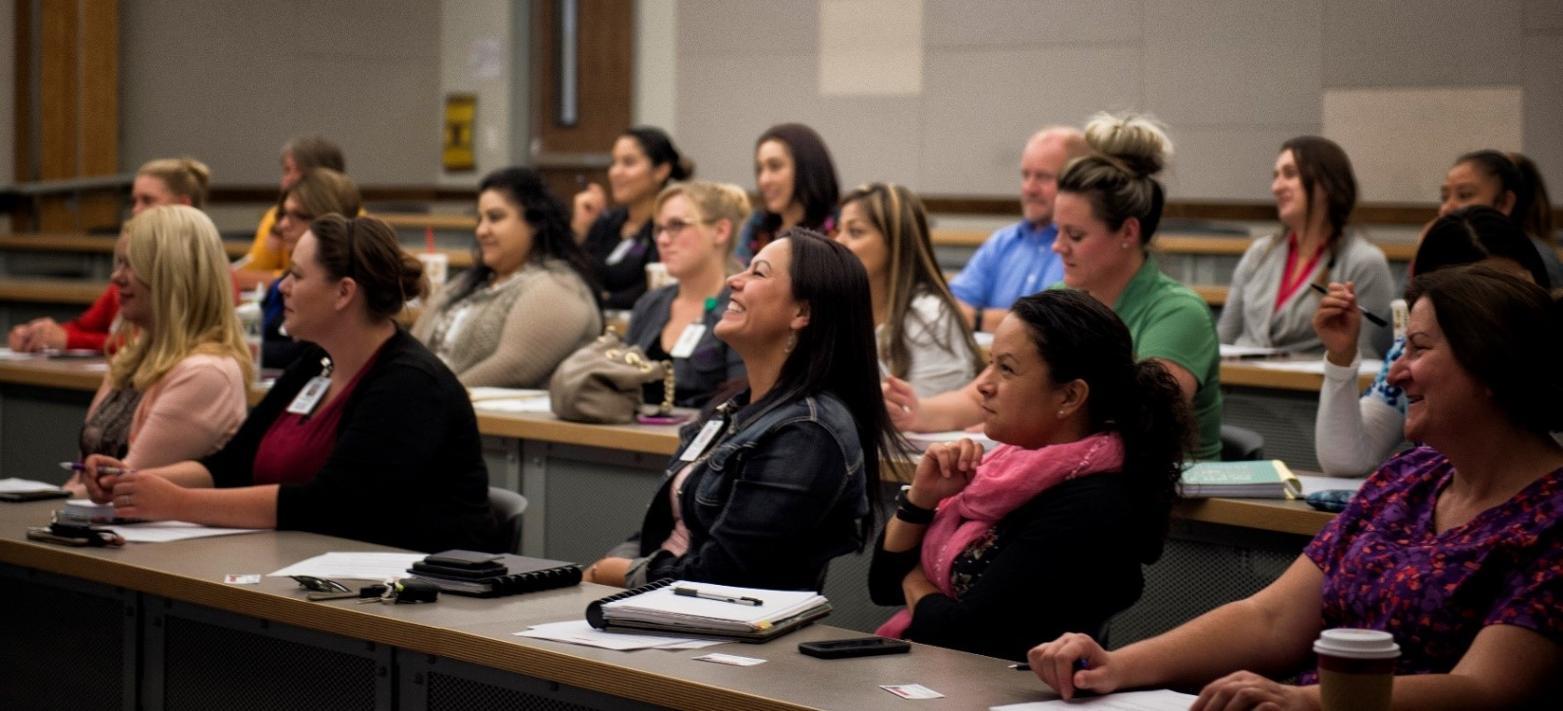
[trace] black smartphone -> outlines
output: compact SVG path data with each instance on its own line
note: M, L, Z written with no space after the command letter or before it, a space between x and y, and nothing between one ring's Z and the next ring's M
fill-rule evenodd
M63 498L69 498L70 492L62 490L40 490L17 492L8 492L0 493L0 501L11 502L23 502Z
M910 651L911 645L905 641L877 636L871 637L799 643L798 649L802 654L824 659L836 659L906 653Z

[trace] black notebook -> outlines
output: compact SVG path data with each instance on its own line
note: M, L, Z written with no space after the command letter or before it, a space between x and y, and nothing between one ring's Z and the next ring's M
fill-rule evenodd
M704 636L748 642L763 642L801 627L829 614L831 607L826 598L812 591L781 591L665 579L591 602L586 611L587 622L597 629L626 629L654 631L685 636Z
M581 583L582 567L573 563L508 554L482 554L465 551L447 551L413 564L409 571L417 579L429 582L448 593L478 597L496 597L572 586ZM457 556L472 560L481 556L483 561L460 567L440 564L437 560Z

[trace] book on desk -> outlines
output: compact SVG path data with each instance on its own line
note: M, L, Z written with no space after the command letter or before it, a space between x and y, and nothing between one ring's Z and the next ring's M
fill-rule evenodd
M1282 499L1301 498L1303 491L1298 477L1280 460L1256 460L1219 462L1207 461L1194 462L1186 466L1181 478L1181 492L1183 497L1192 498L1222 497L1231 498L1261 498Z
M709 583L665 579L591 602L586 611L587 622L597 629L621 629L728 639L747 642L763 642L809 624L829 614L831 607L826 598L813 591L783 591L720 585Z
M466 551L445 551L415 563L408 570L414 579L432 583L444 592L475 597L495 597L539 591L578 585L582 579L582 569L578 564L509 554L489 554ZM441 564L442 558L458 557L467 560L469 565L458 567Z

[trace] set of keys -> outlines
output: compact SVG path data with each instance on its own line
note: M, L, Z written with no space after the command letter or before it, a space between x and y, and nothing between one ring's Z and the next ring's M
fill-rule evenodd
M409 604L413 603L436 602L440 590L432 583L414 580L396 580L385 583L365 586L356 591L337 581L313 576L295 575L291 577L302 587L310 591L305 597L310 601L321 601L347 599L357 599L361 603Z

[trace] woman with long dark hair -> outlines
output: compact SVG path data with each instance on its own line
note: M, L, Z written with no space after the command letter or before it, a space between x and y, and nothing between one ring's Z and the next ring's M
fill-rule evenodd
M561 360L602 332L602 322L589 260L572 236L562 208L548 191L537 173L527 168L512 167L493 172L480 182L474 265L435 294L411 333L450 366L465 386L544 387Z
M799 226L829 235L835 229L835 211L840 194L837 174L831 154L819 134L807 125L790 123L772 126L756 140L754 169L760 204L742 228L737 246L737 257L743 264L784 230Z
M1080 291L1052 290L1019 299L998 327L990 354L994 365L979 382L985 435L1002 444L983 459L980 447L969 439L933 446L920 462L876 548L870 574L871 595L878 604L906 606L879 630L880 634L1010 659L1023 659L1030 647L1068 631L1097 632L1110 616L1137 601L1143 584L1141 568L1159 557L1190 431L1187 408L1174 378L1155 360L1136 361L1129 330L1107 306ZM1064 570L1072 584L1055 585Z
M747 388L683 431L680 448L636 536L588 569L586 578L602 583L631 586L666 577L780 589L820 589L830 559L863 547L873 530L871 495L879 483L879 468L895 437L879 395L866 274L859 261L842 246L817 233L794 228L756 253L747 270L729 278L730 302L714 331L742 356L747 372Z

